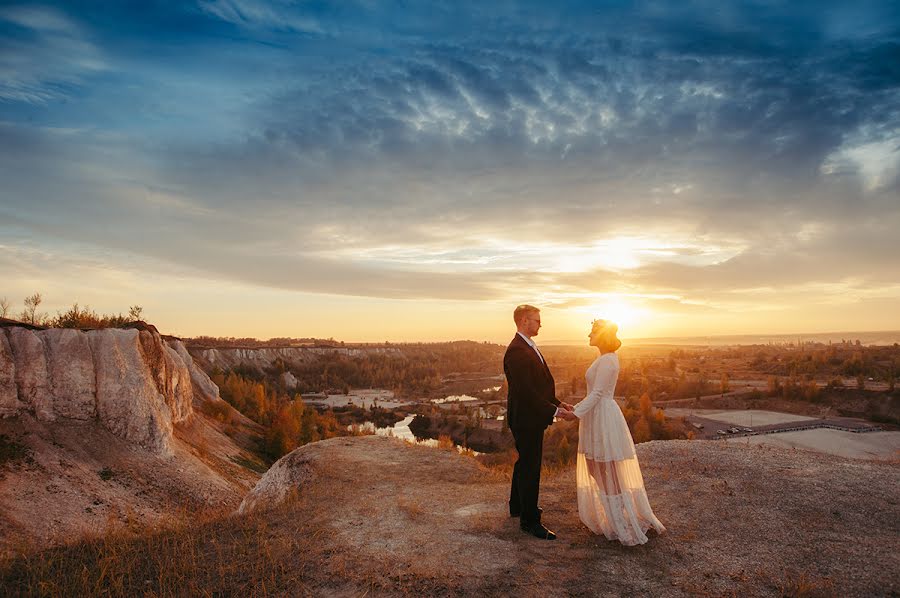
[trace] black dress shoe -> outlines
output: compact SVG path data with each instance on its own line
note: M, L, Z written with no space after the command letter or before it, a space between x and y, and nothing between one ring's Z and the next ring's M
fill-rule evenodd
M520 526L522 530L538 538L548 540L556 540L556 534L548 529L538 522L539 523L525 524Z
M518 511L514 511L516 512L511 511L510 514L511 517L516 518L520 517L521 513ZM542 513L543 509L539 507L538 510L539 516L539 518Z

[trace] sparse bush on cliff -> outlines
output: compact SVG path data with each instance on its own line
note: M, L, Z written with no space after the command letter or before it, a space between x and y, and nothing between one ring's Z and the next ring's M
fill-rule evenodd
M142 319L143 308L138 305L131 306L127 315L120 314L98 314L88 306L81 307L76 301L67 311L57 313L56 317L51 317L47 314L38 311L39 306L43 303L43 297L41 293L35 293L24 300L25 307L19 316L19 320L25 323L50 328L66 328L95 329L121 327L126 324ZM5 297L0 302L0 317L7 317L10 306Z

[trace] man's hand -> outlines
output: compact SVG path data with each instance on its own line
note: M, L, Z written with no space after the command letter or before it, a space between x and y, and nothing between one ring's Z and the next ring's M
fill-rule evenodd
M571 421L577 419L577 418L571 410L564 408L561 404L556 417Z
M574 411L574 406L571 404L564 402L560 402L560 407L561 407L569 411Z

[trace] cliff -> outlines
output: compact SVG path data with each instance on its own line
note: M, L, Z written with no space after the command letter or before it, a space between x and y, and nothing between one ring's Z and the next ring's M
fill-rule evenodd
M172 455L173 424L187 420L193 414L193 400L218 401L218 390L205 373L196 365L179 340L164 341L151 325L127 329L109 329L85 331L70 329L33 330L19 326L0 329L0 417L13 417L27 412L43 422L53 422L62 419L87 421L96 420L117 437L163 455Z
M272 366L278 360L297 365L313 363L325 356L335 354L351 357L362 357L369 354L383 354L401 357L402 353L399 349L378 347L368 348L319 347L264 347L244 348L234 347L212 348L192 347L188 350L194 356L213 367L218 367L222 369L229 369L239 366L250 365L261 368Z
M165 339L150 325L135 323L131 328L94 330L56 329L4 325L0 330L0 555L18 545L43 546L73 541L87 534L100 534L117 526L151 526L215 509L234 510L265 467L254 454L261 429L218 398L218 388L198 366L178 339Z

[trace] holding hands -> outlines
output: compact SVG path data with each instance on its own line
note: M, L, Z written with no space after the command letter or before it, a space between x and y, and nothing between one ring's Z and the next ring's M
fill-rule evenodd
M556 417L567 420L572 421L577 419L573 411L574 407L568 403L560 402L556 416Z

